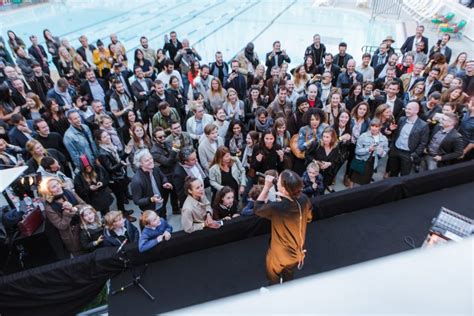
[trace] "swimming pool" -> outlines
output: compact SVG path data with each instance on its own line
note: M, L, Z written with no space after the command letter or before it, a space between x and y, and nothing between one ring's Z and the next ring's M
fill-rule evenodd
M134 1L112 0L95 1L89 0L65 0L30 7L9 12L1 12L1 33L5 39L7 29L12 29L28 43L28 35L35 34L42 38L42 29L49 28L56 36L68 38L73 46L79 46L78 37L84 33L94 45L99 37L107 44L110 33L115 32L128 50L128 56L133 59L133 50L138 47L140 37L144 35L149 38L150 46L156 49L163 46L163 36L173 30L177 31L179 39L188 38L206 62L213 60L215 51L221 50L224 54L225 59L229 60L250 41L254 41L259 56L263 61L266 52L270 51L274 40L278 39L291 58L293 65L302 62L304 50L312 41L312 35L319 33L329 52L336 53L338 42L345 41L348 45L348 52L359 61L362 54L361 49L362 45L377 45L388 35L392 35L399 43L403 38L401 23L378 21L370 21L370 15L357 10L330 7L314 8L311 1L299 0L242 0L208 0L196 1L142 0Z

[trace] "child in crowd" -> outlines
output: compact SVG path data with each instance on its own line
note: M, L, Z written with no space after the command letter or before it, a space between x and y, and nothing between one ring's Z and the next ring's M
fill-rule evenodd
M86 204L81 204L76 206L80 215L81 224L80 239L82 249L86 251L91 252L98 248L102 246L102 243L104 239L103 232L103 225L100 217L96 210L90 205Z
M307 196L311 198L320 195L324 194L324 190L323 177L319 172L319 166L316 162L311 162L307 167L305 173L304 171L302 178L304 184L303 191Z
M138 229L134 226L126 219L122 217L122 212L118 211L109 211L104 217L105 223L104 236L103 247L119 247L126 239L128 243L137 243L139 238L139 234Z
M141 235L139 239L139 251L142 252L146 251L154 247L158 244L164 240L168 241L171 237L171 234L173 230L172 226L168 224L166 220L161 218L154 211L148 210L143 212L140 219L141 223L144 227Z
M253 207L254 209L254 204L256 200L260 194L264 186L260 185L254 185L250 190L248 194L248 200L247 204L241 211L241 215L244 216L249 216L254 214Z
M268 202L273 202L277 201L277 198L276 191L277 193L276 186L272 186L268 194ZM269 175L275 177L273 178L278 178L279 175L277 170L272 169L268 169L264 174L265 176ZM263 177L259 177L258 182L258 184L263 186L265 182L265 178Z
M214 210L213 215L214 220L230 220L241 215L237 211L237 202L234 196L234 192L232 188L228 186L224 186L221 190L217 192L215 199L213 210Z

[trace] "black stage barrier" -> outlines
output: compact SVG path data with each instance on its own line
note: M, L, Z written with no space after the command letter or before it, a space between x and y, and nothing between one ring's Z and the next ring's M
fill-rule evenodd
M31 311L38 309L38 316L47 311L49 315L61 315L76 312L96 295L107 279L120 272L122 268L122 263L115 254L116 249L99 249L94 253L9 275L0 279L0 314L5 315L31 315ZM429 172L391 179L324 196L316 200L315 219L322 219L401 199L409 195L421 194L432 190L469 182L474 179L474 160ZM126 246L135 265L173 258L181 255L246 239L269 232L269 221L252 216L250 217L240 217L225 225L217 231L211 230L196 232L190 235L183 232L174 233L172 239L145 253L139 254L135 246L131 245ZM245 252L235 255L245 258ZM259 263L259 267L263 270L263 263ZM435 180L430 181L430 173ZM173 278L181 278L178 274ZM420 179L419 186L416 179ZM406 189L409 185L411 189ZM438 182L442 179L443 183Z
M439 212L440 207L444 206L468 217L474 218L474 205L471 201L471 195L474 190L474 182L430 193L314 222L308 226L306 244L307 253L303 270L296 272L295 277L300 278L409 250L413 247L420 247L428 233L432 220ZM267 285L265 274L265 257L269 239L267 234L232 243L155 262L149 265L143 276L143 285L156 297L156 301L151 301L137 288L132 288L115 296L109 296L109 312L110 316L123 315L154 315L259 288ZM130 281L130 271L112 279L112 288L116 288ZM308 306L307 312L317 314L318 306ZM383 275L374 275L380 282L384 281ZM363 291L365 285L361 284L359 288ZM403 280L403 271L398 272ZM313 293L320 296L325 293Z

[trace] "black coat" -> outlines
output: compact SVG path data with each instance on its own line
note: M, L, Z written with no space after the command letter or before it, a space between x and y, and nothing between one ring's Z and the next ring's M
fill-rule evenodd
M330 70L332 74L332 85L335 86L336 86L338 77L341 71L339 66L333 63L331 66ZM317 73L322 75L324 73L325 69L325 65L323 64L322 64L318 66L318 68Z
M401 117L404 113L403 101L399 98L397 97L394 103L393 114L393 116L397 119ZM371 109L370 110L373 116L377 107L382 104L385 104L387 100L387 96L385 95L380 95L375 98L374 107L375 108Z
M82 46L76 50L79 55L81 55L82 59L87 62L88 62L87 60L85 48ZM96 48L91 44L89 44L88 50L89 49L92 53Z
M142 210L155 210L155 203L150 202L150 198L154 196L151 182L149 174L145 173L140 167L137 171L133 177L131 183L131 189L134 202ZM162 196L164 191L163 184L167 183L169 182L167 178L161 171L157 166L153 170L153 175L159 190Z
M400 49L403 54L404 54L407 52L412 50L413 44L415 37L416 36L409 36L404 43ZM424 51L422 51L426 54L428 54L428 38L422 36L422 42L424 42Z
M155 161L158 165L162 172L168 177L172 177L174 171L177 163L177 151L173 150L171 145L169 143L165 142L163 145L155 143L152 147L150 151Z
M428 143L429 132L429 128L427 123L418 117L409 135L408 142L408 147L412 158L414 162L418 162L421 158L426 147ZM406 116L399 119L397 124L398 126L394 136L394 141L391 145L395 146L397 140L407 120Z
M81 246L83 250L90 252L102 246L104 244L102 243L101 243L96 246L93 243L102 235L104 231L103 227L99 227L95 229L89 229L81 228L80 237Z
M428 95L436 91L441 93L443 88L442 84L439 80L435 80L432 85L429 91L428 90ZM426 81L427 77L423 77L425 78L420 78L416 79L412 86L414 86L419 82L425 82L426 85Z
M99 166L95 166L94 168L97 175L96 183L95 184L102 181L102 185L99 189L94 191L90 189L90 186L87 182L82 174L78 174L74 179L74 186L77 194L86 202L94 207L98 211L104 214L108 211L113 201L113 197L109 191L107 190L109 182L109 177L106 171L103 167Z
M98 149L98 157L99 161L102 166L107 172L110 178L110 182L120 181L127 178L126 168L121 162L116 160L112 154L99 146ZM125 159L125 156L120 158Z
M464 148L464 144L462 135L455 129L453 128L445 137L440 144L438 150L437 155L441 156L441 161L438 162L438 167L449 165L455 163L458 158L462 156ZM432 135L434 135L443 128L438 124L434 129ZM430 140L431 143L432 136Z
M260 145L256 145L253 150L252 153L251 166L254 170L258 172L265 173L267 170L274 169L280 172L283 168L283 161L281 161L276 151L281 149L279 145L275 144L270 151L265 148L261 148ZM256 157L258 153L263 153L263 157L261 161L257 161Z
M285 55L282 53L276 55L272 55L273 51L266 54L266 56L265 61L266 59L265 66L267 67L266 74L266 79L271 78L271 68L275 66L275 62L279 67L281 66L283 62L290 63L291 63L291 60L288 55Z
M147 106L149 97L151 93L152 82L151 79L145 78L144 79L148 88L148 92L142 95L141 92L146 92L143 88L139 81L136 80L131 84L132 92L137 101L135 104L136 106L136 110L138 110L143 114Z
M80 86L80 95L84 97L87 103L89 104L94 100L90 87L89 83L86 79ZM104 95L106 95L109 89L107 82L103 79L97 78L96 80L98 81L104 92ZM105 107L109 106L106 104L104 104Z
M108 229L104 229L104 236L103 247L119 247L122 243L126 237L128 244L133 244L138 245L139 235L138 229L127 220L125 218L125 226L126 230L125 237L118 237L113 231Z

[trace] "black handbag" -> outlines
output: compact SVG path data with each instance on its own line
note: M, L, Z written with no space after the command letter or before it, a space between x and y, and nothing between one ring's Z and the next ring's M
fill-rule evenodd
M363 174L364 172L367 161L356 159L355 158L351 161L350 168L350 169L360 174Z

